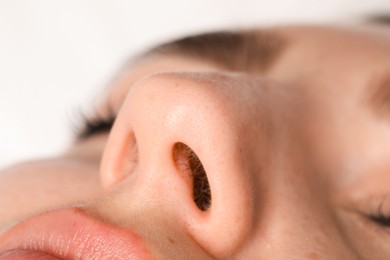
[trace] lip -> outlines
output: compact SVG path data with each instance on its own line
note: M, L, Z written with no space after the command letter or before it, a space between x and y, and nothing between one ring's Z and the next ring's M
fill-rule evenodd
M18 256L25 254L34 259L43 259L42 256L47 255L48 259L50 257L66 259L140 259L145 260L154 259L141 238L136 234L129 230L109 225L93 218L89 216L80 209L68 209L49 212L33 217L22 222L4 233L0 238L0 259L18 259Z

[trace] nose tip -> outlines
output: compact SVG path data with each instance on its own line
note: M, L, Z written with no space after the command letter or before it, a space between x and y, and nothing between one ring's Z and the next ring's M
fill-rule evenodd
M143 191L138 202L153 207L151 201L155 201L159 211L169 210L177 215L188 232L203 247L217 256L225 256L236 250L250 233L253 223L254 196L252 186L253 180L247 165L243 163L247 157L243 151L248 143L240 136L246 125L234 102L234 88L219 78L208 74L173 73L155 75L145 79L133 86L123 105L112 130L104 155L102 163L101 178L104 185L110 187L136 175L137 180L132 183L129 189Z

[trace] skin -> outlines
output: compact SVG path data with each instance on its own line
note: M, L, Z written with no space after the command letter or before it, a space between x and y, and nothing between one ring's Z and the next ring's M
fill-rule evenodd
M390 78L390 34L387 28L365 26L348 28L304 27L283 27L276 29L288 40L289 46L268 72L256 74L226 72L216 65L177 56L151 56L120 76L105 98L104 106L109 106L119 114L110 134L101 134L73 144L65 154L48 160L24 163L4 170L0 175L0 225L5 227L32 214L50 209L81 206L94 217L109 223L131 229L141 236L155 256L160 259L205 259L209 258L250 259L390 259L390 227L370 219L370 215L390 215L390 174L390 128L389 105L390 81L383 78ZM212 202L208 211L201 211L193 202L191 180L172 158L172 149L176 142L183 142L195 152L205 168L211 189Z

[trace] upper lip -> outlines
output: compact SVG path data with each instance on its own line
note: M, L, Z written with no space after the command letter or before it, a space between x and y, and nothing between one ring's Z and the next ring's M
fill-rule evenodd
M0 253L12 250L24 249L28 250L44 252L48 254L63 258L69 259L151 259L153 258L143 241L138 235L127 229L121 228L106 224L91 217L82 210L78 209L67 209L49 212L33 217L22 222L4 233L0 238Z

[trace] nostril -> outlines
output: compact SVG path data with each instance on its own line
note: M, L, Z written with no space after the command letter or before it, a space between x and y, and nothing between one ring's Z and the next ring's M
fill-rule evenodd
M175 144L173 150L173 156L176 163L181 172L185 173L192 178L193 198L196 205L200 210L205 211L211 206L211 192L209 183L206 172L201 161L194 151L184 143L179 142Z
M209 182L203 165L196 154L191 150L190 151L189 158L190 166L193 176L193 191L194 201L200 210L205 211L211 206L211 192Z

